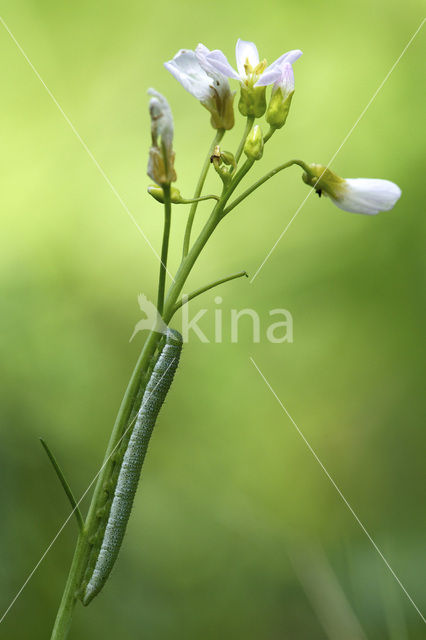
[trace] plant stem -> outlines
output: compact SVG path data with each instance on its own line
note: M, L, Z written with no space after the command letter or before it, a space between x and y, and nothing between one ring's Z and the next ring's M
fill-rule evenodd
M231 188L227 194L226 203L238 185L248 172L251 168L255 162L255 161L251 159L247 159L234 178L231 184ZM225 214L224 210L225 208L225 204L222 209L222 218Z
M247 116L246 126L244 132L243 136L241 140L237 151L235 156L235 160L238 165L238 163L244 149L245 142L248 135L249 134L254 122L255 118L254 116Z
M237 273L224 277L200 288L196 290L185 296L175 304L172 313L173 316L177 310L185 304L196 297L209 290L219 285L243 276L248 277L247 271L242 271Z
M83 530L79 535L72 562L70 570L52 633L51 640L65 640L68 634L71 624L73 611L78 598L78 590L80 583L81 574L84 568L82 565L85 557L83 552L87 536Z
M224 211L224 215L228 214L231 210L239 204L255 190L271 178L281 171L293 165L298 165L304 169L311 176L315 177L310 168L302 161L297 159L293 159L281 165L270 171L252 185L230 204Z
M104 462L100 470L86 519L84 529L79 535L72 563L52 634L51 640L65 640L70 627L73 612L79 593L90 550L90 540L96 528L97 516L97 506L104 488L104 483L108 476L110 458L121 438L130 416L139 390L144 373L147 369L161 339L161 334L151 331L148 336L137 362L124 395L110 438L104 457ZM188 254L183 258L167 296L162 314L164 321L168 324L173 315L175 305L190 272L205 245L222 218L225 206L236 187L255 162L251 160L247 160L227 187L223 189L220 199L216 204L201 232Z
M214 194L210 194L208 195L196 198L187 199L183 199L183 197L179 202L179 204L190 204L208 200L210 199L214 199L217 201L220 199L219 196L213 195Z
M268 130L263 139L265 145L275 132L276 130L276 128L270 126L269 130Z
M158 312L161 316L163 310L164 302L165 283L167 268L168 249L169 243L171 219L171 195L170 184L163 184L164 202L164 225L162 247L158 289L157 308Z
M168 324L173 315L173 309L189 274L195 262L212 233L221 219L221 213L223 205L221 199L214 208L209 218L196 241L186 257L182 261L180 266L176 274L175 279L170 288L166 300L163 315L164 321Z
M202 191L207 175L211 163L210 159L215 147L223 138L225 132L224 128L217 131L203 165L202 169L194 194L194 199L199 197ZM191 207L189 214L185 232L183 248L183 259L188 254L193 223L198 204L198 202L194 202Z
M174 281L169 290L165 303L163 318L167 324L173 316L176 303L188 276L197 259L208 240L223 217L223 212L227 202L237 186L246 174L254 164L254 160L247 159L245 163L237 173L228 186L224 188L220 200L215 206L209 218L187 256L183 259L177 272Z

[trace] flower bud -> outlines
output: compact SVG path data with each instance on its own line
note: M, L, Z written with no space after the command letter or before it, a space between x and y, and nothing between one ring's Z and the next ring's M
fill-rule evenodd
M225 165L233 164L228 161L232 155L225 152L227 158L225 161L224 154L221 152L219 144L214 149L213 153L210 158L210 162L212 163L215 170L218 174L222 180L225 185L229 184L231 177L232 170L231 172ZM234 166L235 164L235 158L234 160Z
M235 158L233 153L228 151L221 151L220 154L221 160L225 163L223 164L235 166L236 164Z
M281 88L276 89L278 90L272 92L266 115L266 120L271 127L275 129L278 129L284 126L289 112L294 91L293 91L285 97Z
M240 112L244 116L253 116L257 118L262 117L266 110L266 87L264 86L254 87L246 84L242 84L238 107Z
M289 112L292 99L294 92L294 76L291 64L287 63L282 67L282 75L280 80L274 83L269 104L266 114L266 120L271 127L275 129L281 128L285 123Z
M244 148L244 152L250 160L260 160L263 154L263 149L264 145L262 132L259 125L255 125L251 130L248 136L247 136Z
M164 204L164 193L163 188L154 186L153 185L148 187L147 191L154 199L163 204ZM185 202L182 197L179 190L172 187L170 190L170 200L172 204L181 204Z
M174 162L175 154L173 150L173 120L171 111L167 101L162 95L153 89L149 89L148 92L152 97L149 104L149 110L151 118L151 127L152 145L150 149L149 156L147 173L158 185L169 184L177 179L174 167Z

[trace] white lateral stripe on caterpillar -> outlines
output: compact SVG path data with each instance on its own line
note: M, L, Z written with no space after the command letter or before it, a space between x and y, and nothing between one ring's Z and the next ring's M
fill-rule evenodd
M175 330L167 329L165 344L157 361L146 388L133 430L121 466L108 519L100 549L93 572L86 587L82 600L85 606L99 593L106 581L113 567L121 546L138 484L142 466L157 417L174 377L178 364L182 348L182 336Z

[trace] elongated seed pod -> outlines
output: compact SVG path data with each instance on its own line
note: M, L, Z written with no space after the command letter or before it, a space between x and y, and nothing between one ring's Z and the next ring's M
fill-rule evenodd
M138 484L142 466L156 419L170 387L177 368L182 348L182 336L176 331L167 329L165 344L155 365L143 396L141 405L124 455L119 473L103 538L93 571L87 582L82 599L83 604L87 605L100 591L104 585L114 565L121 546Z

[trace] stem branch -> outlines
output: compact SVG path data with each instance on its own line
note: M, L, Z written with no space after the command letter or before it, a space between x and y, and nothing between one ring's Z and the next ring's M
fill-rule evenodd
M223 138L225 131L224 129L218 129L210 148L203 165L202 169L194 194L194 199L197 199L201 194L211 162L210 159L215 147ZM188 254L193 223L198 204L197 201L192 204L189 214L184 238L183 251L183 259Z
M254 191L268 180L274 176L281 171L293 165L298 165L303 168L305 172L314 177L312 172L308 165L302 161L297 159L293 159L277 167L270 171L252 185L238 197L224 210L223 215L226 215L234 208L239 204Z
M196 203L207 200L212 199L216 199L214 200L219 201L220 197L212 194L210 194L205 196L194 198L188 199L184 199L182 198L179 202L179 204L189 204Z
M254 116L247 116L246 126L244 132L243 136L241 140L235 156L235 160L238 165L238 163L244 149L245 142L247 137L250 132L254 122L255 118Z
M164 301L165 283L167 268L168 249L170 232L171 218L171 197L170 184L166 184L163 186L164 200L164 226L162 246L158 290L157 307L158 313L161 315L163 311Z
M242 271L237 273L224 277L200 288L195 290L189 294L182 297L175 305L172 311L173 316L177 310L185 304L196 297L209 290L219 285L243 276L248 277L247 271Z

